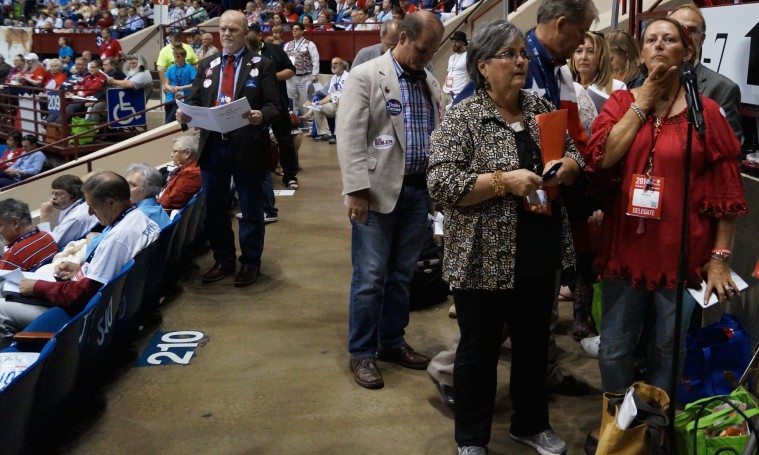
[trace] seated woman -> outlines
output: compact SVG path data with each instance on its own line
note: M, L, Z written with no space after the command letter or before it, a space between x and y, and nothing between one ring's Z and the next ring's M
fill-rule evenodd
M144 163L135 163L127 167L125 176L130 188L130 197L132 204L136 204L138 207L149 219L153 221L162 229L171 222L168 215L161 205L157 202L156 197L160 192L163 185L163 179L161 175L154 167Z
M157 199L158 203L166 210L178 209L184 207L187 203L200 189L202 185L200 170L197 162L198 156L198 137L193 134L179 136L174 142L171 156L176 167L169 175L167 182Z

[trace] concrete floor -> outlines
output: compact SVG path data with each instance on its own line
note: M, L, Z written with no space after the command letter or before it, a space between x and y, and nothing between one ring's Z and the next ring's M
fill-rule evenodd
M301 151L301 189L292 197L278 197L279 222L268 225L261 280L247 288L233 288L231 278L211 285L201 285L197 276L213 264L210 253L199 258L182 283L184 291L161 311L160 331L199 330L208 336L188 366L135 367L132 360L98 395L106 406L80 424L59 452L90 454L185 454L455 454L452 413L443 408L426 373L380 362L386 385L382 390L368 391L354 384L349 367L346 343L348 286L350 274L350 228L340 196L341 183L335 147L305 139ZM551 404L552 426L568 442L570 454L581 454L585 434L599 422L601 403L599 394L582 398L555 397ZM407 341L419 351L432 355L447 346L457 328L455 322L447 317L448 303L412 314ZM587 357L567 334L572 304L563 302L559 341L562 368L598 388L600 384L596 361ZM527 454L535 452L509 440L508 361L499 365L499 388L490 454ZM132 347L140 353L152 332Z

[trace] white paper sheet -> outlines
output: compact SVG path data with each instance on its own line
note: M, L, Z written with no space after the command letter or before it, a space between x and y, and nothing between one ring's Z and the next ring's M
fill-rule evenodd
M616 417L616 422L620 429L624 430L628 428L636 416L637 414L637 408L634 402L633 393L634 395L634 387L630 387L627 391L618 411Z
M702 281L700 289L693 289L689 288L688 291L703 308L706 308L715 304L718 302L718 296L714 293L712 294L708 303L704 303L704 296L706 289L706 282ZM745 289L749 286L738 274L731 269L731 277L733 281L737 286L739 292Z
M189 105L178 100L176 102L179 109L191 118L188 126L202 128L211 131L226 133L250 124L247 116L251 109L246 97L242 97L230 103L209 108Z

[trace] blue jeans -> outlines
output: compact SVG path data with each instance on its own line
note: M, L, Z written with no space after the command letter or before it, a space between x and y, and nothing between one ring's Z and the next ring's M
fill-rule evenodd
M349 351L354 359L375 356L379 346L388 349L394 349L404 344L405 329L409 321L409 286L422 247L424 230L427 226L428 202L426 189L403 185L396 206L392 212L384 215L370 210L366 223L352 222L352 246L351 250L353 269L349 305Z
M263 216L263 183L265 170L246 172L235 167L230 142L221 140L217 133L211 133L209 140L210 151L205 154L200 163L203 186L206 196L206 204L205 225L213 252L215 261L228 265L235 265L236 253L233 232L229 213L232 199L230 178L234 177L235 185L240 201L242 217L239 221L239 240L241 251L240 264L260 267L264 243L265 230Z
M278 213L278 210L275 205L275 199L272 180L271 173L267 171L264 173L263 188L263 198L262 200L263 210L265 214L271 217L276 217Z
M662 289L655 291L632 287L621 281L607 279L602 282L603 310L599 356L599 362L603 392L617 392L625 389L633 383L634 369L634 353L638 339L645 324L647 331L647 352L646 357L647 383L669 391L671 378L675 320L675 308L676 290ZM687 330L696 302L686 289L684 293L678 369L681 373L686 352L685 339Z

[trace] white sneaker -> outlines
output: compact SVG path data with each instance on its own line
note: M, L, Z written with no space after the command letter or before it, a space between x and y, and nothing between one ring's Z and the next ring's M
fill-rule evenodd
M458 447L458 455L486 455L487 453L485 448L480 446L464 446L462 447Z
M585 352L589 355L594 358L598 358L599 349L600 343L600 335L598 336L585 338L580 341L581 346Z
M565 442L558 437L550 428L535 435L527 437L519 437L509 433L510 438L515 441L533 447L540 455L565 455L567 450Z

